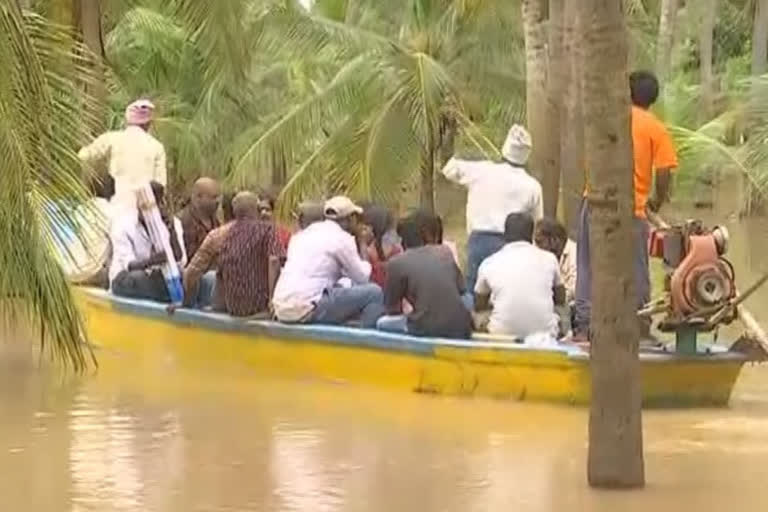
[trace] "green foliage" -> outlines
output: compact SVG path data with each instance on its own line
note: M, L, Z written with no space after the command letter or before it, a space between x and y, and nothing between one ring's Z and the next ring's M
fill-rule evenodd
M53 205L76 204L85 198L79 161L75 152L80 141L98 122L100 114L96 105L82 88L94 83L93 64L86 59L87 52L77 44L67 31L32 13L22 14L15 2L1 2L0 7L0 109L0 159L3 163L3 185L0 189L0 277L0 312L11 325L30 325L38 331L43 346L78 370L87 364L82 320L63 272L55 258L54 247L66 231L78 231L77 220L63 207L54 209Z

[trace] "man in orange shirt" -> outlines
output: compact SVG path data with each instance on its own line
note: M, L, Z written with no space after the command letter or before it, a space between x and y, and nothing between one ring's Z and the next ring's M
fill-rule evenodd
M630 88L632 103L631 121L634 165L634 205L636 241L633 264L638 295L638 309L650 300L650 282L648 264L648 246L649 228L645 208L655 212L668 200L670 174L679 165L672 140L663 124L648 110L658 99L659 87L657 78L651 72L637 71L630 74ZM589 236L589 209L586 197L582 205L577 250L577 273L574 332L577 339L588 339L591 309L591 278ZM642 323L643 335L647 337L650 333L648 323ZM655 196L650 197L655 172Z

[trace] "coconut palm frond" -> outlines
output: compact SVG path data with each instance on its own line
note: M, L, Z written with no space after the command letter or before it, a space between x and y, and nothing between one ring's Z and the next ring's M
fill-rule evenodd
M36 327L43 345L55 356L81 370L87 363L83 325L65 276L57 261L55 245L67 232L75 236L79 228L77 221L66 206L83 202L86 195L82 182L80 165L74 150L95 127L101 113L100 106L84 91L96 83L92 62L87 61L88 52L76 43L67 31L28 11L22 14L15 2L3 2L0 6L0 66L4 71L0 77L0 158L3 162L3 185L0 189L0 237L8 242L0 245L0 292L2 313L12 322Z

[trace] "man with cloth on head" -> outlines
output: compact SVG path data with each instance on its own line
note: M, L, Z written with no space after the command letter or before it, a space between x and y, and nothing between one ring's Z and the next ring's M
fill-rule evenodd
M118 217L127 212L136 212L136 189L152 181L164 186L167 185L166 157L163 145L148 132L151 126L155 108L149 100L139 100L132 103L126 108L125 117L126 126L123 130L104 133L79 151L78 156L84 163L93 164L108 157L109 174L114 178L114 195L111 201L112 209Z
M518 125L513 125L509 131L501 152L502 156L501 162L485 161L470 161L451 158L442 171L446 178L467 188L468 192L466 211L466 222L469 235L467 250L466 288L471 293L475 288L478 270L482 262L502 248L505 243L504 237L505 221L509 213L527 213L537 220L543 217L542 191L540 183L526 172L525 165L530 154L532 145L530 136L526 129Z

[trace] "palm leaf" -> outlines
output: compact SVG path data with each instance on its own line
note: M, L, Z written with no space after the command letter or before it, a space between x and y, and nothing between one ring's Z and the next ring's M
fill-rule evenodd
M0 158L4 162L3 186L0 190L0 237L8 242L0 245L0 292L2 313L9 322L36 326L43 346L78 370L86 365L83 325L68 283L55 257L55 245L62 231L78 232L77 220L63 208L54 216L49 215L50 205L82 202L85 197L79 162L73 150L96 125L98 114L84 116L82 112L101 112L100 107L82 90L81 85L94 85L96 79L91 73L93 63L86 60L88 52L77 44L68 32L29 12L22 15L15 2L3 2L0 6L0 66L5 71L0 78Z

